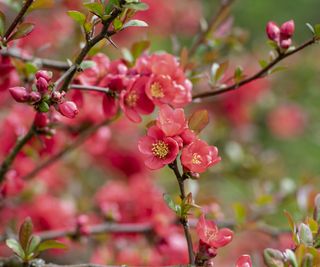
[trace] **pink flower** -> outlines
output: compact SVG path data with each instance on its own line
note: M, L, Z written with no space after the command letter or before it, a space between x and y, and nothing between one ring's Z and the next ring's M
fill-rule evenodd
M225 246L231 242L233 238L233 233L230 229L226 228L221 229L219 230L216 224L212 221L207 221L205 218L204 214L202 214L198 222L196 227L196 231L201 241L213 248L219 248Z
M142 137L139 141L138 146L140 152L144 155L145 159L145 165L152 170L159 169L163 167L168 164L172 163L176 158L179 152L179 148L178 144L174 139L170 137L166 137L164 133L161 129L156 126L153 126L148 129L147 136Z
M157 126L164 132L166 136L170 136L172 137L180 134L186 129L187 125L186 119L185 117L184 110L180 108L178 109L174 109L172 108L168 105L161 105L160 110L157 121Z
M237 267L252 267L252 263L251 259L249 255L243 254L245 255L240 256L237 261L236 266Z
M29 93L27 89L23 87L13 87L8 89L12 97L18 102L27 102L29 98Z
M182 165L189 170L193 172L201 173L206 171L206 169L218 163L222 159L218 155L218 150L215 146L210 146L205 142L198 139L191 143L182 150L181 159Z
M152 100L154 104L159 106L163 104L170 104L174 98L175 94L175 89L172 81L170 77L171 76L163 75L152 75L150 79L146 88L146 93L148 97Z
M271 21L267 23L266 30L267 35L270 40L278 42L280 37L280 29L276 23L272 21Z
M295 29L295 25L293 20L290 20L286 22L281 25L280 30L281 38L284 39L288 39L292 37L294 33Z
M139 77L130 85L127 91L122 91L120 95L120 106L122 110L123 110L125 114L131 121L139 123L142 120L140 114L149 114L153 112L154 108L153 104L147 96L145 92L146 82L147 84L148 78L146 77Z
M45 70L40 70L36 72L35 76L38 81L41 78L45 79L48 83L51 81L52 77L52 72L44 71Z
M77 106L74 102L70 101L66 101L58 105L58 111L64 116L71 119L75 118L76 116L79 112Z

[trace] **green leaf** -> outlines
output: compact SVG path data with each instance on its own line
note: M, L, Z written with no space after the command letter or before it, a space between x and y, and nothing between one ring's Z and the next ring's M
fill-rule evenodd
M293 267L298 267L298 265L296 257L293 251L289 249L286 249L285 253L286 253L287 258L291 264L292 266Z
M96 15L101 18L102 16L103 18L104 13L105 9L104 11L104 6L100 3L95 2L93 3L87 3L83 5L92 13Z
M209 121L209 114L207 110L203 109L202 109L194 112L191 116L188 121L188 125L191 130L192 130L197 134L198 134L208 125Z
M41 241L41 238L38 236L32 236L31 240L30 240L27 252L28 257L32 252L36 256L37 249Z
M293 234L295 233L296 228L295 223L292 216L289 212L285 210L284 213L288 220L289 226Z
M165 194L163 196L165 202L170 209L177 213L177 206L179 205L176 205L172 198L169 196L171 195Z
M84 24L86 20L86 16L82 13L78 11L71 10L67 12L68 16L70 17L76 22L80 25L84 25Z
M52 8L54 5L54 0L34 0L34 1L30 7L27 12L29 13L35 10L40 9L45 9Z
M132 45L131 49L131 53L133 57L135 60L145 51L150 47L150 41L144 40L143 41L137 42Z
M85 60L80 64L80 68L83 70L97 66L96 65L96 63L94 61L90 60Z
M39 246L37 248L37 252L40 252L45 251L51 249L65 249L67 248L66 245L60 242L53 240L47 240L42 242L41 242Z
M122 30L123 25L122 21L118 18L116 18L113 22L113 26L116 31L120 30L121 28Z
M0 13L0 35L1 37L4 33L5 29L5 23L6 19L5 15L1 10Z
M302 267L312 267L313 265L313 255L312 255L309 253L307 253L304 257L302 263Z
M125 8L132 9L138 11L144 11L148 9L149 7L146 3L138 2L134 3L128 3L124 5Z
M123 25L123 29L130 27L147 27L148 25L145 21L134 19L135 20L131 20L129 21Z
M109 0L109 1L105 9L106 14L109 14L114 7L118 7L119 5L119 0Z
M269 63L265 60L259 60L259 66L260 64L261 68L265 68L268 64Z
M243 71L242 67L240 66L238 66L235 71L234 74L234 79L236 83L238 83L244 78Z
M49 111L50 109L50 105L49 107L48 103L43 101L43 102L40 103L38 107L39 111L45 113Z
M320 24L316 24L315 26L314 24L315 36L318 38L320 38Z
M276 67L270 70L269 74L273 74L277 72L282 71L287 69L288 68L283 66L280 66Z
M26 74L28 75L32 75L36 73L38 69L37 66L36 66L32 63L31 62L27 62L25 65Z
M313 237L312 232L309 226L303 223L301 223L299 227L299 233L300 241L301 243L311 247L313 244Z
M34 24L30 23L23 23L19 25L15 33L11 36L10 36L9 40L12 40L19 39L26 36L30 33L31 33L34 27Z
M265 264L269 267L284 267L283 259L283 255L281 252L281 251L275 249L267 248L266 250L265 248L263 255Z
M31 238L33 230L33 226L32 221L30 217L29 217L27 218L26 218L20 228L19 233L19 240L20 244L24 251L27 251L28 246L30 238Z
M5 241L7 242L6 243L7 247L8 247L18 256L22 259L26 258L25 257L25 254L22 247L21 246L18 242L17 240L13 239L9 239Z
M310 31L314 34L315 34L315 32L314 28L310 23L306 23L306 25Z

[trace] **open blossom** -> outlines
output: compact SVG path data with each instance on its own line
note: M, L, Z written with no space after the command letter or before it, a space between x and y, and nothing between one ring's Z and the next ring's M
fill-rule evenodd
M159 105L171 103L171 102L174 98L174 94L175 92L173 84L173 82L170 77L171 76L165 75L152 75L150 79L148 84L146 88L146 93L148 97L152 100L155 105Z
M204 214L202 214L198 222L196 227L196 231L201 241L213 248L219 248L225 246L231 242L233 238L233 233L230 229L226 228L218 229L217 225L212 221L207 221L205 218Z
M138 77L129 87L127 91L122 91L120 95L120 106L121 108L129 119L134 122L141 122L141 118L140 114L144 114L144 115L152 113L154 109L154 105L145 93L145 88L148 78L146 77Z
M144 155L145 159L145 165L149 168L153 170L161 168L168 164L172 163L176 158L179 152L179 147L177 142L173 138L167 137L161 129L156 126L153 126L148 129L147 136L142 137L139 141L138 146L140 152Z
M236 267L252 267L252 262L250 256L245 254L245 255L240 256L237 261L236 263Z
M178 109L174 109L172 108L168 105L161 105L159 115L157 121L157 125L166 135L167 136L175 136L180 134L187 128L187 124L184 112L184 110L180 108Z
M218 155L218 150L215 146L210 146L205 142L198 139L188 145L182 150L181 159L182 165L190 171L198 173L206 172L206 169L218 163L222 159Z

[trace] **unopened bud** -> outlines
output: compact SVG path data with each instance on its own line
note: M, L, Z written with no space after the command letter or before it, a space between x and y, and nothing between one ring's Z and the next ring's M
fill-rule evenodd
M35 116L34 123L35 126L39 128L43 128L47 126L49 120L48 119L47 115L45 113L37 112Z
M284 39L280 41L280 47L284 49L288 49L291 45L292 44L292 40L290 38L288 39Z
M23 102L27 102L29 98L29 93L26 88L22 87L13 87L8 89L11 95L16 101L21 103Z
M76 104L72 101L66 101L58 105L58 111L64 116L71 119L76 117L76 116L79 112Z
M37 79L43 78L48 82L50 82L52 78L52 72L45 71L43 70L39 70L35 75L36 79L39 80Z
M62 92L54 91L51 96L51 97L54 102L61 103L65 94L65 92Z
M39 92L43 94L43 93L47 92L49 84L48 83L46 79L42 77L39 77L39 79L37 79L36 86Z
M271 21L267 23L266 30L267 35L270 40L274 41L278 41L280 36L280 30L277 24Z
M281 25L280 30L281 38L286 39L291 38L293 36L295 29L295 25L293 20L291 20L286 22Z
M33 102L31 103L36 103L40 101L41 100L41 96L39 92L32 91L29 95L29 101Z

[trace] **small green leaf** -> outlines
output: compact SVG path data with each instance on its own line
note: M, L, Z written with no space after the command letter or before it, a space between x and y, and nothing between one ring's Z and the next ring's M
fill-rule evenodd
M9 40L12 40L19 39L26 36L30 33L31 33L34 27L34 24L30 23L21 23L17 28L16 32L12 35L10 36Z
M86 16L82 13L78 11L71 10L67 12L68 16L70 17L76 22L80 25L84 25L84 24L86 20Z
M235 71L234 74L234 79L236 83L238 83L244 78L243 71L242 67L240 66L238 66Z
M37 248L37 252L40 252L45 251L51 249L65 249L67 248L66 245L60 242L53 240L47 240L42 242L41 242L39 246Z
M80 68L83 70L97 66L96 65L96 63L94 61L90 60L85 60L80 64Z
M170 196L171 195L165 194L163 196L164 200L169 208L175 212L177 213L177 206L173 200Z
M280 66L276 67L272 69L271 70L269 73L269 74L273 74L277 72L282 71L287 69L288 68L283 66Z
M194 112L189 119L188 122L189 129L193 130L196 134L198 134L208 125L209 121L209 114L207 110L203 109L202 109Z
M146 3L138 2L134 3L129 3L124 5L125 8L132 9L138 11L144 11L148 9L149 7Z
M131 48L131 53L135 60L145 51L150 47L150 41L144 40L142 41L140 41L133 44Z
M1 37L4 33L5 29L5 24L6 18L4 13L0 11L0 35Z
M30 255L32 252L36 256L37 249L41 241L41 238L38 236L32 236L31 240L30 240L27 252L27 255Z
M6 241L6 245L18 256L22 259L26 258L25 257L25 254L23 249L20 244L19 244L17 240L13 239L9 239L7 240Z
M306 25L310 31L314 34L315 34L315 32L314 28L310 23L306 23Z
M311 247L313 244L313 237L312 232L309 226L303 223L301 223L299 227L299 232L300 242L305 245Z
M307 253L304 257L302 263L302 267L313 267L313 255L312 255L309 253Z
M320 24L316 24L315 26L314 24L315 36L318 38L320 38Z
M40 103L38 107L39 111L45 113L49 111L50 109L50 105L49 107L48 103L43 101L43 102Z
M20 228L19 233L19 240L20 244L24 251L27 251L28 246L30 238L31 238L33 230L33 225L30 217L26 218Z
M275 249L267 248L266 250L265 248L263 255L265 264L269 267L284 267L283 259L283 255L281 252L281 251Z
M265 68L268 64L269 63L265 60L259 60L259 66L260 64L261 68Z
M285 249L287 250L285 251L288 261L291 263L292 267L298 267L298 265L296 257L293 251L289 249Z
M118 18L116 18L113 22L113 26L116 31L120 30L121 28L122 30L123 25L122 21Z
M34 1L30 7L27 12L29 13L35 10L39 9L43 9L52 8L54 5L54 0L34 0Z
M296 227L295 223L292 216L289 212L285 210L284 213L288 220L289 226L293 234L295 233Z
M106 14L109 14L114 7L118 7L119 5L119 0L109 0L109 1L105 9Z
M104 6L100 3L95 2L93 3L87 3L83 5L92 13L96 15L101 18L102 16L103 18L104 12Z
M135 20L131 20L126 23L123 26L123 30L124 28L133 27L147 27L148 25L145 21L134 19Z
M27 62L25 65L26 75L32 75L36 73L38 69L37 66L36 66L32 63L31 62Z

